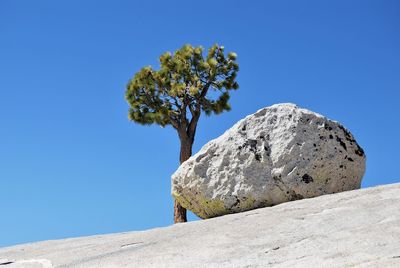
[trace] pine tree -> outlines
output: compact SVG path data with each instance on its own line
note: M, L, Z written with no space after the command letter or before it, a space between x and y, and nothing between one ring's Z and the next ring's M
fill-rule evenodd
M230 110L229 99L229 91L238 89L236 78L239 67L236 61L236 53L232 52L225 55L223 46L215 44L208 51L205 56L201 46L197 47L186 45L173 53L167 52L159 57L160 70L153 70L150 66L142 68L129 82L126 89L126 99L130 105L129 116L130 120L143 125L157 124L163 127L170 125L176 130L180 141L180 160L181 164L191 156L197 125L202 112L208 115L221 113ZM175 199L174 208L174 222L186 222L186 210Z

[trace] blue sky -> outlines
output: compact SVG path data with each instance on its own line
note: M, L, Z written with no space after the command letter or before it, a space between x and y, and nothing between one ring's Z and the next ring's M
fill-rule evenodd
M282 102L292 102L343 123L355 136L367 153L367 168L362 187L399 182L400 144L398 134L400 130L400 2L395 0L357 1L156 1L35 1L1 0L0 8L0 246L50 239L145 229L172 224L172 200L170 194L170 176L178 166L179 139L172 128L146 127L129 122L127 118L128 106L124 99L126 82L142 67L148 65L157 66L158 56L168 50L172 51L187 43L206 47L218 43L237 53L240 70L238 77L240 89L231 95L232 111L221 115L201 118L194 147L194 153L209 140L218 136L240 119L260 108ZM190 214L191 221L197 219Z

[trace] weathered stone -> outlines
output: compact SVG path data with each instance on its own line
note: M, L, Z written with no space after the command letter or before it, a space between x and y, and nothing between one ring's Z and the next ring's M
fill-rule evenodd
M293 104L278 104L260 110L253 114L241 120L219 137L206 144L199 152L183 163L172 176L172 194L183 206L192 211L201 218L208 218L278 204L289 201L360 188L361 180L365 171L365 155L363 149L359 146L350 132L337 122L328 119L316 113L300 108Z
M400 267L400 184L388 185L322 196L312 199L306 199L251 211L223 216L208 220L177 224L167 227L137 232L132 232L46 241L4 248L0 248L0 268L109 268L131 267L162 268L176 267L239 268L261 268L270 267L277 268L308 267L351 268Z

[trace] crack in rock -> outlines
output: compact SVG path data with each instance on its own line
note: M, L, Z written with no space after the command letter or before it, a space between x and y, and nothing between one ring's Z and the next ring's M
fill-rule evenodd
M37 265L40 265L41 268L52 268L54 267L51 262L50 260L44 259L27 259L29 260L10 261L4 261L0 263L1 266L12 265L12 266L17 265L17 267L33 267L30 265L34 265L34 267L37 267Z
M122 245L121 244L121 248L130 247L138 245L144 243L142 242L132 242L134 243L130 243Z

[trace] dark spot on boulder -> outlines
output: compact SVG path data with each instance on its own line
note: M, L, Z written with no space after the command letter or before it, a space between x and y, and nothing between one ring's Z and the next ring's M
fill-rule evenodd
M257 140L249 139L248 138L247 143L251 148L255 148L257 144Z
M316 144L314 142L313 146L316 147Z
M254 140L248 139L247 142L250 147L250 151L251 151L255 152L256 150L257 144L257 140Z
M338 166L341 168L343 168L343 165Z
M292 201L304 199L304 195L303 197L302 195L297 193L293 190L290 190L290 201Z
M270 156L271 151L269 146L268 145L264 145L264 149L265 151L267 156Z
M271 124L275 124L277 120L277 116L275 115L267 121L269 122L267 123Z
M330 134L329 137L329 139L333 139L333 135Z
M363 157L365 154L363 149L357 144L358 148L355 150L355 154L360 155L358 156Z
M306 183L307 184L314 181L312 177L310 175L306 174L305 173L302 177L302 181Z
M243 143L243 145L238 147L239 149L239 150L243 148L250 147L250 151L254 152L256 151L257 141L258 140L249 139Z
M338 126L343 132L347 141L351 142L355 142L355 141L349 131L341 125L339 124Z
M245 123L244 125L243 125L241 130L243 131L247 131L246 130L247 127Z
M340 137L336 136L336 141L339 142L339 143L347 152L347 147L345 143L342 141Z
M325 121L324 127L325 129L331 131L332 129L332 127L326 122Z
M248 139L243 145L238 148L240 150L243 148L249 147L249 151L253 153L254 153L255 157L257 161L260 161L262 157L260 153L258 152L257 145L257 140L252 139ZM267 156L271 155L270 154L270 150L268 146L266 145L265 144L264 148L267 152Z
M355 162L354 161L352 158L348 157L347 160L351 162Z
M236 200L234 204L233 204L231 208L238 206L240 203L240 199L236 196L235 195Z

